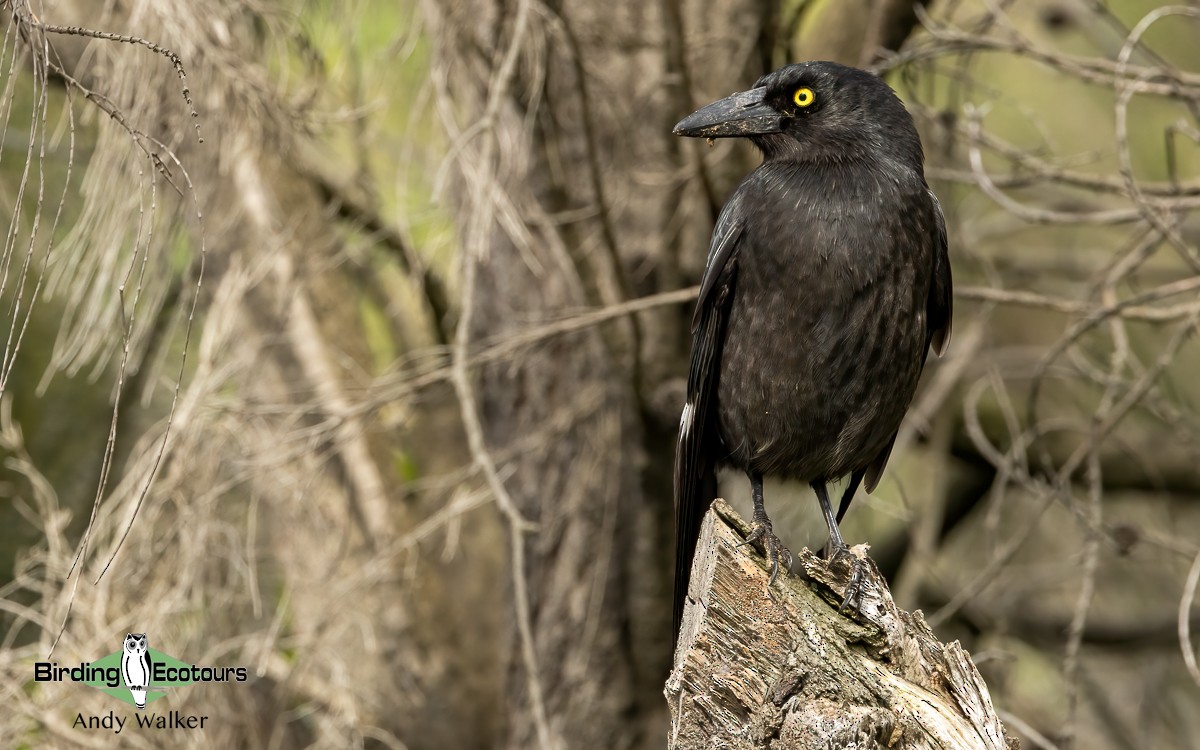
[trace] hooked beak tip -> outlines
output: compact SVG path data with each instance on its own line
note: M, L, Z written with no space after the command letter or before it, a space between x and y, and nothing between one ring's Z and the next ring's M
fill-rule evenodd
M672 132L677 136L706 138L745 137L779 132L782 118L779 112L764 101L765 89L760 88L734 94L703 107L677 123Z

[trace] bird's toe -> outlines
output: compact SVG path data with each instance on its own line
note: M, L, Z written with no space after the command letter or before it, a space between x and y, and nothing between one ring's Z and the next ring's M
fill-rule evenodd
M866 563L851 552L847 545L833 545L829 552L828 561L832 562L844 560L848 569L847 580L844 590L842 602L838 609L839 615L849 610L858 611L867 578Z
M837 611L841 614L852 608L857 611L860 604L863 591L864 576L861 562L853 565L850 578L846 586L843 600Z
M771 572L768 585L772 584L776 581L781 565L785 570L791 567L794 558L790 551L773 532L770 521L755 523L750 533L742 544L754 544L771 563Z

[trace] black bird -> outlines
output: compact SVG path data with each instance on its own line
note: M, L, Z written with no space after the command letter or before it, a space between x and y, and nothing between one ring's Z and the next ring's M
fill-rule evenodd
M773 583L782 556L788 565L790 554L774 533L762 499L764 475L808 481L815 491L828 526L830 559L848 551L837 527L861 482L870 493L878 482L932 346L940 356L950 336L952 304L946 229L940 206L924 179L922 147L913 120L889 85L871 73L830 62L792 64L760 78L752 89L714 102L680 121L674 134L699 138L746 137L762 151L764 161L741 182L721 211L714 230L695 313L686 405L682 413L675 468L677 549L673 629L678 634L701 520L716 493L716 470L721 464L743 470L751 482L754 507L752 541L762 544L771 562ZM835 518L825 483L850 476Z

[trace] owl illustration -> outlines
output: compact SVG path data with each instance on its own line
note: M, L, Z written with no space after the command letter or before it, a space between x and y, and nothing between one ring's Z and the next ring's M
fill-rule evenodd
M125 685L129 689L138 709L145 710L147 689L150 684L152 672L152 663L148 648L147 635L143 634L126 634L122 646L121 672Z

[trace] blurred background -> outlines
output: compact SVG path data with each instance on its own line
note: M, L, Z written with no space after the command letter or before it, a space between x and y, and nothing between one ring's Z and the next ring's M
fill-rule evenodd
M868 541L902 608L921 608L941 640L961 639L980 667L1010 732L1033 748L1199 748L1200 410L1200 5L1121 0L725 0L5 0L0 201L8 225L0 267L5 349L0 367L0 736L7 747L656 748L665 745L673 542L670 473L688 354L688 321L716 210L758 158L750 144L687 142L669 132L680 117L790 60L831 59L878 70L900 93L922 129L929 178L946 212L956 287L955 334L946 358L931 362L880 489L852 506L844 532L850 543ZM32 680L35 660L75 665L113 652L125 632L148 632L150 646L192 663L249 666L251 681L180 688L167 707L210 718L205 729L114 734L71 727L76 717L126 708L98 690ZM806 488L768 488L767 502L781 537L798 549L815 500Z

